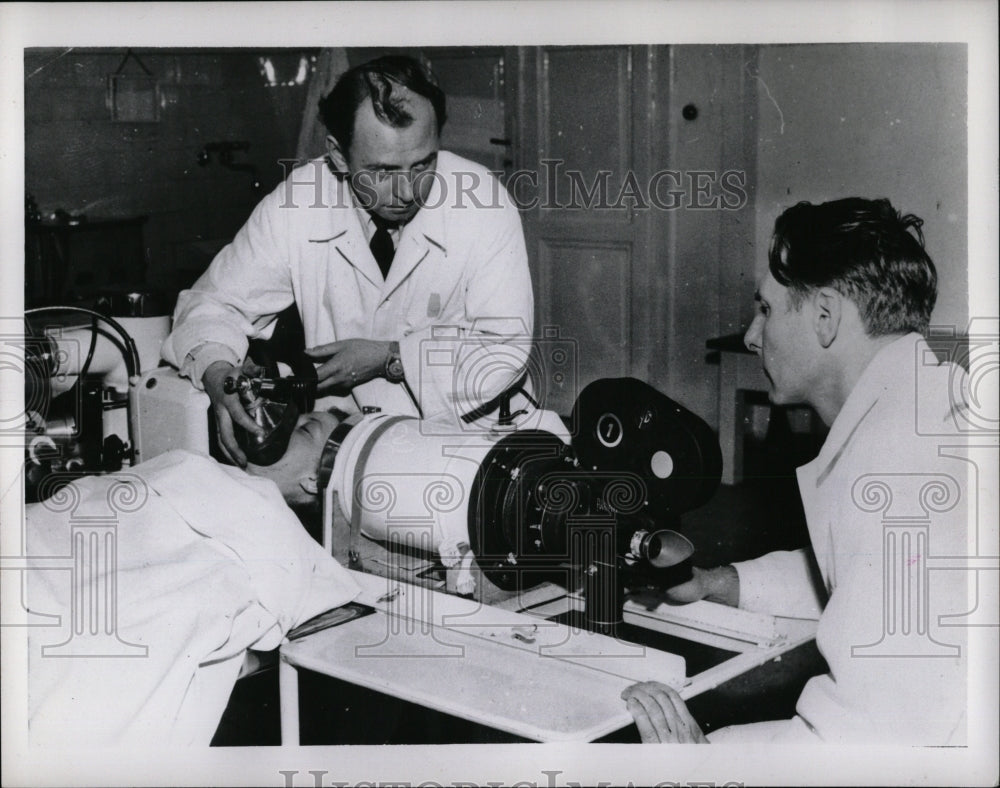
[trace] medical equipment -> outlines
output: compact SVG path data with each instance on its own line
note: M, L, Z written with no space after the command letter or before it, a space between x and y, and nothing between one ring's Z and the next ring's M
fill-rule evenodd
M495 429L478 434L455 430L451 434L413 418L376 413L342 425L330 437L322 465L333 467L326 497L324 539L332 543L334 492L350 527L350 564L359 568L361 536L439 556L444 566L470 566L472 558L490 581L504 590L522 590L550 580L569 588L580 582L584 588L586 625L595 631L614 632L622 620L623 588L652 585L665 589L690 577L691 544L679 531L679 515L708 501L721 477L721 456L715 435L699 418L642 381L627 378L594 381L578 396L571 421L578 428L571 434L556 413L529 413L531 429ZM475 582L467 571L457 590L471 592Z
M135 462L145 461L170 450L185 449L224 459L216 444L216 432L208 395L196 389L171 368L161 367L132 379L130 387L130 412L133 429ZM282 457L298 415L313 410L316 392L315 371L309 361L294 360L292 366L271 359L264 348L251 344L251 351L262 359L265 376L242 374L228 378L233 393L241 391L244 405L264 429L263 436L250 435L234 425L234 433L249 460L257 465L269 465ZM283 366L293 374L279 378Z
M263 466L272 465L284 454L300 413L311 412L315 399L317 381L315 377L307 378L293 376L282 378L264 378L239 375L227 377L224 382L224 391L228 394L238 393L245 409L261 430L260 434L251 433L234 423L234 431L237 442L250 463Z
M76 475L112 472L177 448L209 454L216 453L209 398L170 368L158 367L161 344L170 331L170 318L154 293L136 292L101 296L93 309L72 305L41 307L25 311L24 359L26 418L26 501L37 501L44 479L56 474L65 484ZM252 463L270 465L284 453L298 414L312 410L317 382L311 363L295 362L292 376L279 378L279 363L265 356L264 376L235 375L228 385L241 392L245 407L265 430L261 437L236 428L236 435ZM50 495L56 488L48 484L44 488Z
M155 366L159 357L159 346L169 331L169 317L158 312L154 297L144 293L132 293L99 298L95 309L67 305L34 308L25 311L24 373L25 377L25 472L27 501L36 500L41 481L55 472L68 481L73 475L114 471L134 462L133 421L130 417L129 388L147 366Z

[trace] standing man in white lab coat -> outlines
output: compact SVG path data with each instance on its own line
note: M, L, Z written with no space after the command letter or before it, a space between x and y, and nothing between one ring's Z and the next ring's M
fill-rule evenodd
M774 404L808 403L831 429L817 458L798 470L798 482L822 586L815 586L807 551L776 552L730 566L695 570L692 580L667 592L676 603L704 598L767 614L819 618L816 643L830 670L806 683L791 719L726 727L709 735L711 742L817 742L956 746L965 743L967 658L963 617L970 609L967 572L932 565L934 558L968 556L969 465L952 457L961 445L969 381L962 367L939 363L924 339L937 293L937 270L924 249L920 218L900 215L887 200L850 198L817 205L801 202L778 217L769 253L769 268L756 293L759 310L745 337L746 346L760 357ZM675 690L653 681L632 686L622 694L645 742L703 742L707 740Z
M298 168L259 204L232 242L220 252L204 275L178 298L173 331L163 345L163 357L211 397L223 449L242 467L247 460L234 439L233 422L254 433L258 429L235 395L223 392L224 380L245 361L249 338L270 336L277 314L294 302L303 322L307 353L318 366L320 406L335 406L350 412L370 405L389 412L454 423L456 428L497 411L500 395L522 387L533 327L533 297L520 216L501 183L483 167L440 149L440 133L446 118L445 97L428 68L411 58L388 55L347 71L319 107L329 134L327 156Z

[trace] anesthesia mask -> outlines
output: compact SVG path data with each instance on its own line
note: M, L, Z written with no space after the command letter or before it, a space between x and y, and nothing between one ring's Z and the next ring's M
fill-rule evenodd
M224 390L226 394L238 393L244 409L263 431L260 435L251 433L234 423L234 434L237 442L250 463L260 466L269 466L276 462L285 452L300 413L307 413L312 410L315 399L317 382L315 378L293 377L275 378L253 377L243 374L227 377L224 382Z

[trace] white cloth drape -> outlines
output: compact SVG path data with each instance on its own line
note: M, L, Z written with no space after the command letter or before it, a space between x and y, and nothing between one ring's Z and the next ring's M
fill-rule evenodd
M351 600L359 590L350 575L306 533L272 482L188 452L172 451L117 474L83 478L45 502L26 507L27 543L32 556L68 557L72 549L77 560L60 571L28 571L27 600L30 611L53 617L51 626L33 627L29 635L29 729L32 744L119 745L147 746L209 744L225 708L247 649L276 649L287 630L317 614ZM89 625L109 626L103 615L95 623L92 608L104 611L113 619L113 638L85 637ZM112 599L97 598L109 588ZM119 498L128 508L112 506ZM104 556L110 546L113 561Z

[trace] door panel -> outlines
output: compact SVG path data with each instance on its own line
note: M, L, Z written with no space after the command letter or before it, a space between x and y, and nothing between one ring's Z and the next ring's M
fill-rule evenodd
M631 248L628 244L542 240L539 249L539 263L546 276L540 296L553 315L560 315L564 321L572 316L571 337L565 325L558 326L561 339L572 339L576 370L574 376L581 385L602 377L630 375L629 359L630 323ZM571 398L562 410L567 413L577 392L564 391L559 393Z
M647 47L529 47L518 51L518 168L537 172L537 205L522 213L536 290L536 335L542 337L556 333L576 349L576 387L551 387L541 392L547 407L567 415L580 389L597 378L615 376L646 377L646 320L649 258L648 217L628 199L618 200L620 188L630 173L642 182L648 169L647 132L649 77ZM523 205L532 197L522 187L517 194Z
M614 202L624 176L632 164L631 137L631 50L627 47L571 47L541 49L541 77L539 83L541 110L539 117L540 160L553 162L544 168L550 194L555 197L555 205L542 205L543 212L562 211L561 205L569 206L570 214L559 218L579 222L628 220L628 211L606 207Z
M508 137L505 98L505 51L501 48L438 48L424 50L448 100L448 119L443 130L441 140L442 148L477 162L496 172L503 172L509 165L509 151L504 142Z

